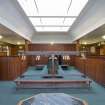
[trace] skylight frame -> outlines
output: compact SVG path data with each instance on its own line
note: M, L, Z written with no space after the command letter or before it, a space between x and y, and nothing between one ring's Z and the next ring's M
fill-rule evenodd
M26 13L27 14L28 18L38 18L39 19L39 22L40 24L38 25L38 24L35 24L31 21L32 24L33 24L34 27L42 27L43 28L43 27L48 27L49 26L49 27L55 27L55 28L58 27L62 29L61 27L68 27L69 26L69 28L72 26L72 24L74 23L80 13L87 3L87 4L88 0L78 0L78 3L79 3L79 1L80 1L81 4L83 7L79 7L79 6L77 6L78 8L82 8L81 11L77 15L72 15L69 13L72 12L74 7L73 6L74 4L72 4L77 2L77 0L66 0L67 1L67 3L65 2L65 0L62 0L63 2L61 2L61 0L54 0L49 2L49 0L45 0L43 1L43 5L41 4L42 3L42 0L27 0L28 3L30 1L31 2L32 8L34 8L35 11L34 11L35 13L31 13L29 14L26 12L26 10L25 10L26 8L24 9L24 5L23 8ZM43 14L43 12L42 12L44 8L42 6L44 5L44 3L46 3L46 2L44 2L44 1L48 1L49 3L52 2L52 4L49 6L50 9L50 6L52 6L53 3L53 1L56 1L53 9L57 6L56 4L57 2L60 1L60 5L58 4L59 6L58 7L60 7L61 4L63 7L65 7L64 9L66 10L65 13L62 15L59 14L59 13L56 15L49 14L48 16L47 14ZM45 21L43 21L44 20L44 18L49 18L50 19L50 18L59 18L60 21L60 18L63 18L62 24L60 23L60 24L56 24L54 25L54 24L52 24L53 22L51 23L49 22L50 24L46 24L46 26L45 26L45 24L43 24ZM68 18L70 19L71 18L71 19L74 18L74 20L71 21L71 23L68 24L65 24L66 21L67 21ZM21 2L26 0L17 0L19 2L22 7ZM37 32L40 32L39 30L37 30L37 28L35 28L35 29ZM83 5L83 1L85 2L86 1L86 3ZM58 32L60 32L60 30L58 30ZM41 32L44 32L44 30L42 31ZM48 5L46 5L46 8ZM48 9L45 9L45 10L48 10ZM57 12L60 12L60 11L57 11ZM56 33L57 31L55 30ZM63 5L64 3L65 5ZM48 13L49 11L47 11ZM42 14L40 14L41 12ZM45 32L47 32L47 30ZM66 7L65 7L66 4ZM42 8L42 9L39 9ZM59 10L59 9L56 9ZM27 4L27 5L29 5ZM41 7L39 8L39 7ZM35 8L37 8L35 9ZM36 12L38 12L36 13ZM46 20L46 21L48 21ZM57 21L57 22L59 22ZM62 30L61 31L62 32ZM64 2L65 2L65 3ZM68 4L67 4L68 3ZM79 5L79 4L78 4ZM34 5L34 6L33 6ZM30 7L30 6L29 6ZM52 9L52 8L51 8ZM66 9L65 8L66 8ZM27 9L28 10L28 9ZM33 12L33 11L32 11ZM46 11L45 11L46 12ZM64 12L64 11L63 11ZM68 23L68 22L67 22ZM72 24L71 24L72 23ZM68 31L68 30L67 30ZM49 31L48 31L49 32ZM65 31L64 32L65 32Z
M40 32L67 32L68 31L70 27L69 27L65 26L67 27L63 26L59 26L53 27L54 26L50 27L44 26L46 27L36 27L34 28ZM47 28L47 29L46 30L46 28Z
M34 17L29 18L30 20L34 26L39 25L55 25L57 26L61 25L65 25L63 26L67 25L71 26L76 19L76 17L65 17L66 16L58 17L56 19L56 15L55 17L41 17L41 20L43 23L40 22L40 17L38 18L39 17L32 18ZM63 23L64 17L66 19ZM68 23L69 23L69 24L68 25Z

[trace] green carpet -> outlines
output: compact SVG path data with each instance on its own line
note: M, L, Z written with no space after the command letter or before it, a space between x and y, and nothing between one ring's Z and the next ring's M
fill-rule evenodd
M16 86L14 82L10 81L0 81L0 105L18 105L16 104L20 101L18 100L24 99L39 93L65 93L76 97L79 98L83 99L87 101L89 105L104 105L105 103L105 88L104 88L98 84L93 81L91 85L91 89L72 89L68 88L62 89L64 88L58 89L59 88L55 89L22 89L16 90ZM73 70L70 71L73 72ZM75 73L75 70L74 71ZM32 71L31 72L32 74Z
M6 82L0 82L0 105L15 105L17 104L19 100L24 99L39 93L66 93L76 97L81 98L87 101L89 105L104 105L105 103L105 88L102 87L94 82L92 84L92 88L90 89L71 89L67 88L63 89L24 89L16 90L15 85L14 83L9 81L4 81Z

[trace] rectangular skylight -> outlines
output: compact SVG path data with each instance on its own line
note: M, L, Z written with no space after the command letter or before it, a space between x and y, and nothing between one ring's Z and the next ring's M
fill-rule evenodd
M68 31L70 27L35 27L35 29L39 32L67 32Z
M47 32L51 31L51 32L53 31L58 32L56 31L60 32L64 31L68 31L70 27L74 22L88 1L89 0L16 0L18 1L25 12L26 14L29 18L31 22L35 28L36 31L41 32L39 31L43 32L45 31Z
M66 19L62 18L29 18L32 23L34 26L41 25L56 25L57 26L62 25L66 25L71 26L75 20L77 18L64 18Z

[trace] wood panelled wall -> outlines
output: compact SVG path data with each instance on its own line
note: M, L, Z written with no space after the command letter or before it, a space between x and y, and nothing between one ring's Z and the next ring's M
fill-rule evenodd
M28 46L30 51L75 51L76 49L76 44L56 44L52 45L48 44L29 44L29 46Z
M37 62L36 61L34 56L29 56L28 59L24 60L24 61L19 57L9 57L5 56L7 57L0 57L0 80L13 80L17 77L19 76L26 70L27 66L33 65L38 64L46 64L48 59L47 57L41 57L41 60ZM97 57L89 57L86 59L81 59L81 57L79 57L71 56L71 59L68 61L64 61L64 63L72 65L75 65L79 70L87 75L91 78L95 80L96 81L101 84L105 84L105 58L101 57L103 58ZM75 51L76 49L75 44L57 44L53 45L45 44L44 45L40 44L30 44L29 46L29 50L32 51ZM28 62L28 65L27 64Z
M21 75L26 69L27 65L27 61L25 60L26 61L22 61L20 57L9 57L5 56L7 57L0 57L0 80L13 80L17 77Z
M105 59L103 58L95 57L91 57L84 59L79 58L81 57L76 57L75 60L75 66L82 72L94 80L103 85L105 85Z
M52 45L48 44L29 44L28 47L29 47L28 50L31 51L75 51L76 49L76 44L56 44ZM36 56L29 56L28 59L28 65L31 66L29 65L43 64L47 64L48 60L48 57L41 56L41 57L40 61L36 61L35 57L36 59ZM75 61L74 58L76 57L72 56L70 57L71 59L67 61L66 60L62 62L64 62L64 64L67 64L74 65Z

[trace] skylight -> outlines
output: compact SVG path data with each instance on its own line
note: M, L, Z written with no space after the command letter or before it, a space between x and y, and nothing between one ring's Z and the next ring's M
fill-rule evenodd
M51 27L48 26L44 27L35 27L35 29L41 32L44 32L42 31L47 32L67 32L69 29L69 27L61 27L57 26L59 27L55 26L57 27Z
M84 7L88 1L89 0L17 0L25 12L26 14L29 18L29 19L35 28L36 31L39 32L67 32L70 28L80 13L81 11Z

